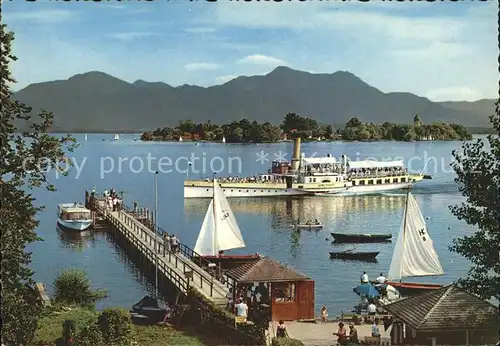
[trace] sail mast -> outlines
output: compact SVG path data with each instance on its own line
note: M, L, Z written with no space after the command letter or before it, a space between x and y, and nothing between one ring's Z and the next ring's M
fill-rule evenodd
M403 227L402 238L403 236L402 244L403 248L402 253L404 253L406 245L405 244L405 237L406 233L408 212L409 200L410 189L408 188L407 194L406 197L406 202L404 212ZM402 277L401 275L400 282L402 282Z
M214 172L213 181L213 209L212 207L213 215L214 228L213 231L213 239L212 237L213 245L214 255L218 255L217 243L218 245L217 238L217 220L216 209L215 190L217 182L215 178L215 174Z

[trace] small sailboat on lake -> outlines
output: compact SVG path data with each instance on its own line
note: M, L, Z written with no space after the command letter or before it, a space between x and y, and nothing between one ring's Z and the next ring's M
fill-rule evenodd
M114 137L114 141L119 141L120 137L119 134L115 134Z
M404 214L398 237L396 242L388 275L388 280L386 283L396 288L404 295L413 295L418 294L443 287L444 285L403 282L402 278L414 277L439 276L445 274L428 232L426 223L416 200L412 194L408 191Z
M261 257L258 254L254 255L232 255L228 256L223 254L224 251L242 248L246 246L242 236L241 231L225 195L216 178L213 183L213 197L208 208L195 245L194 251L203 258L213 262L236 262L257 259Z

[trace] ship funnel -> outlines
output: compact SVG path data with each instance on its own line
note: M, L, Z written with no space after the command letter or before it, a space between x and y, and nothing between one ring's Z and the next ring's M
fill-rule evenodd
M301 138L299 137L298 136L295 140L294 144L293 157L292 155L291 167L293 171L297 171L299 169L301 157Z

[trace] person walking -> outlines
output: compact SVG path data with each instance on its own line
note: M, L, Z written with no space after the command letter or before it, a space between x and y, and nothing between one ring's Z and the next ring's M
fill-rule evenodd
M169 235L166 231L163 235L163 254L165 257L166 253L166 252L170 252L170 248L171 240Z
M172 234L171 239L170 237L171 250L174 254L178 253L179 244L178 240L175 235L176 234Z

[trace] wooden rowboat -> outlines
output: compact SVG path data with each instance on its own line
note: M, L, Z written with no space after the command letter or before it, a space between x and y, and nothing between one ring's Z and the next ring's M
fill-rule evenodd
M323 225L321 224L297 224L295 227L299 229L322 229L323 227Z
M330 258L333 259L356 260L367 261L376 261L376 257L378 256L379 252L355 252L351 250L345 250L347 251L337 252L330 252Z
M334 239L335 243L369 243L386 242L390 242L393 234L382 234L378 235L368 234L348 234L334 233L330 233Z

